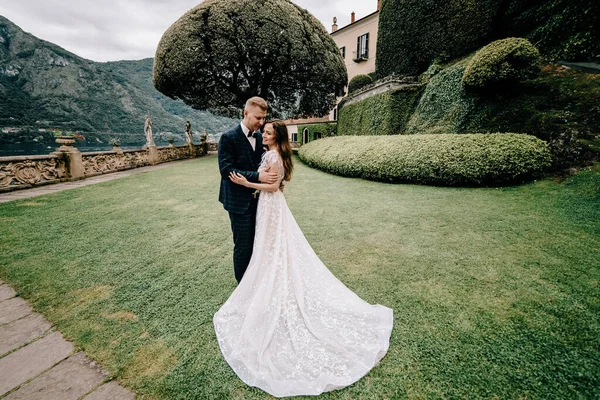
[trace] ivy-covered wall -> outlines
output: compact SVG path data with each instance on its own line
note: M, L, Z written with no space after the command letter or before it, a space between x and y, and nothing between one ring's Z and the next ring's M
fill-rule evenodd
M414 113L410 118L406 127L406 132L410 134L427 133L431 134L446 133L472 133L486 131L481 124L487 124L476 111L478 104L478 97L473 94L467 93L461 81L468 62L471 58L467 58L443 70L433 77L427 85ZM496 129L497 132L503 132L505 129ZM515 132L522 132L518 128Z
M600 94L600 75L590 74L576 71L554 64L546 64L537 78L520 85L511 92L472 93L466 90L461 81L470 56L447 67L430 79L418 104L406 127L406 134L510 132L528 133L548 142L552 151L554 167L561 168L580 164L597 157L600 150L600 107L598 101Z
M576 71L556 65L545 65L538 77L508 93L470 93L466 91L461 81L464 72L470 58L466 58L441 71L430 80L414 112L407 125L407 133L463 133L486 132L518 132L529 133L545 140L551 140L554 134L568 130L576 130L580 136L593 137L600 134L600 106L597 101L600 96L600 76Z
M301 142L303 141L303 133L305 129L308 129L309 141L315 140L317 133L320 133L322 138L337 135L337 123L319 123L321 124L316 124L298 125L298 141Z
M422 86L418 85L397 89L373 96L361 101L348 105L344 105L339 109L338 122L338 136L347 135L391 135L404 133L406 125L417 104L422 91Z

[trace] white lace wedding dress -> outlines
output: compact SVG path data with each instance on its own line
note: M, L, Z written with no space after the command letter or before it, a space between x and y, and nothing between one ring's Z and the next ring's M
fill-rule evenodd
M370 305L355 294L336 278L323 264L308 243L287 206L283 193L279 190L275 192L261 192L258 204L255 237L252 258L241 282L214 317L214 325L219 345L224 357L242 381L251 386L257 387L276 397L299 395L315 395L328 391L345 387L357 381L374 367L387 352L393 323L393 310L380 305ZM267 169L274 163L278 163L280 172L283 168L277 151L269 151L264 156L259 171Z

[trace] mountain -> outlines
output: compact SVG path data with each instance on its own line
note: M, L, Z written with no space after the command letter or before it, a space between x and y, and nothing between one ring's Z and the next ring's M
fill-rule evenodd
M99 63L84 59L56 45L38 38L24 31L4 17L0 15L0 127L15 127L25 131L37 132L41 129L55 128L83 132L117 132L132 137L127 142L145 142L144 123L146 115L150 115L153 122L153 133L164 132L183 133L187 119L191 122L193 130L199 132L219 133L234 124L233 120L193 109L183 103L164 96L152 86L153 59Z

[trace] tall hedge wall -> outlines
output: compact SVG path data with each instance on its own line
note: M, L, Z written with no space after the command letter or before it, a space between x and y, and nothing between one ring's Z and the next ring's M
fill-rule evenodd
M338 136L345 135L391 135L404 133L405 127L407 122L415 108L422 91L422 86L415 85L408 87L397 89L373 96L361 101L348 105L344 105L339 109L338 118Z
M317 124L298 125L298 140L302 143L302 136L305 129L308 129L309 139L310 141L315 140L316 133L321 133L323 138L337 135L337 123L321 123Z
M600 0L509 0L510 4L498 25L498 37L518 36L528 38L548 60L578 60L583 61L600 57Z
M394 73L404 75L415 75L425 71L434 60L446 61L468 53L491 41L493 21L499 6L499 0L383 0L381 5L378 34L376 68L378 77L384 77Z
M565 60L582 61L596 59L600 56L600 0L426 0L382 0L379 22L376 67L378 78L384 77L393 73L415 75L425 71L434 60L444 62L469 53L494 40L510 37L525 37L536 45L543 57L549 60Z

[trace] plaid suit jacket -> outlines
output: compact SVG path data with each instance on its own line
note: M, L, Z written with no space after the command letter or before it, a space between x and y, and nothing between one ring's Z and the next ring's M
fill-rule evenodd
M251 182L258 183L259 174L257 170L264 152L262 141L262 134L257 134L255 150L252 147L239 124L236 127L231 129L223 134L220 139L218 149L218 158L221 177L219 200L227 211L234 213L243 213L247 211L250 205L252 198L253 189L238 185L229 180L229 174L234 171L243 175Z

